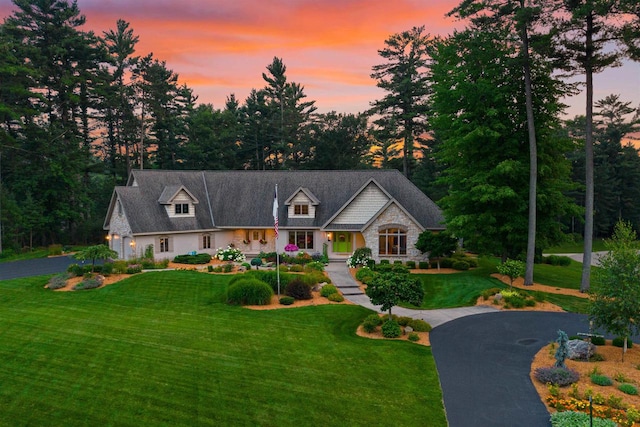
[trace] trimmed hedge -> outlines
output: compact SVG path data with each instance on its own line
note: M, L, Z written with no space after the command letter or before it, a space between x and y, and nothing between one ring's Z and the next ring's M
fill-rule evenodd
M614 383L613 382L611 378L607 376L599 374L592 374L590 377L592 383L601 386L610 386Z
M199 253L195 255L189 255L187 254L183 255L179 255L174 258L174 263L187 264L206 264L210 262L212 257L206 253Z
M293 304L295 300L293 297L287 296L283 296L281 297L280 297L279 301L281 305L291 305Z
M242 278L229 286L227 296L227 303L235 305L265 305L269 304L273 295L273 291L268 284L260 280L252 278Z
M613 346L623 348L624 346L624 337L617 337L612 340L612 344ZM633 343L631 339L629 337L627 340L627 348L629 348L629 349L633 347Z
M391 320L382 324L381 328L382 334L385 338L396 338L402 335L402 331L400 325L395 321Z
M343 302L344 300L344 298L340 293L336 292L332 294L331 293L328 297L328 300L334 302Z
M539 381L544 384L550 383L561 387L571 385L579 380L579 373L576 371L568 368L552 367L542 367L536 369L534 372L534 377Z

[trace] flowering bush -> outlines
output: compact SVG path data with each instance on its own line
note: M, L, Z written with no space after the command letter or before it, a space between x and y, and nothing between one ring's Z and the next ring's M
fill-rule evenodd
M608 406L593 403L592 407L593 417L609 419L622 426L633 426L636 420L635 417L635 408L630 408L629 413L621 409L615 409ZM545 401L553 408L559 411L569 411L588 412L590 411L589 402L586 400L582 400L574 398L562 399L564 398L553 396L548 396Z
M355 250L353 254L347 259L347 265L351 268L355 268L359 266L367 266L372 259L372 252L370 248L364 247L363 248L359 248Z
M216 258L221 261L225 261L244 262L246 259L244 254L240 250L230 246L224 249L220 248L217 251L215 257Z
M297 245L293 244L287 244L284 248L285 252L286 252L290 253L299 251L299 247Z

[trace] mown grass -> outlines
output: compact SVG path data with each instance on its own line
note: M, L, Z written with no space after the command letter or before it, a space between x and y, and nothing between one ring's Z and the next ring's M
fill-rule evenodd
M490 277L490 274L496 271L497 259L489 258L479 258L479 267L468 271L450 274L419 274L415 275L422 281L424 292L423 304L418 308L425 309L450 308L468 306L474 305L477 299L481 294L483 290L495 287L501 288L505 286L497 279ZM408 304L402 304L402 306L410 308L417 308Z
M536 264L534 267L534 282L547 285L561 288L576 289L580 289L582 270L582 264L572 260L570 266L554 266L547 264ZM597 269L597 267L591 267L592 277Z
M405 342L370 340L356 336L355 328L370 311L358 306L337 305L263 311L253 311L224 304L228 276L216 276L184 271L145 273L96 291L55 292L44 289L45 277L0 281L0 389L1 425L14 426L39 425L85 426L90 425L138 426L143 425L189 426L248 425L296 426L301 425L423 425L426 419L431 426L446 426L439 381L430 348Z
M580 241L574 241L566 242L560 245L545 249L543 253L547 254L577 253L583 253L584 249L584 243L581 239ZM603 239L593 239L592 251L596 252L599 251L604 251L606 250Z

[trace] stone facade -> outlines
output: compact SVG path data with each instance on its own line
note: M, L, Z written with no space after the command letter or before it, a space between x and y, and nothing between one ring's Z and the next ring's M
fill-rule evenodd
M388 208L371 223L362 233L365 246L371 248L373 257L377 263L382 259L387 259L391 261L398 260L405 262L408 260L414 260L416 261L427 260L427 256L414 247L419 235L422 231L421 227L417 224L401 209L395 204L391 204ZM380 256L378 252L379 242L379 229L396 226L400 224L406 229L407 239L407 251L406 255L393 256L385 255Z

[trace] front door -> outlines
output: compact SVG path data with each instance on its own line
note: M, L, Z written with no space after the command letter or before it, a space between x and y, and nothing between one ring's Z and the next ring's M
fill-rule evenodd
M335 238L333 244L333 253L351 253L352 251L351 236L351 232L335 232Z

